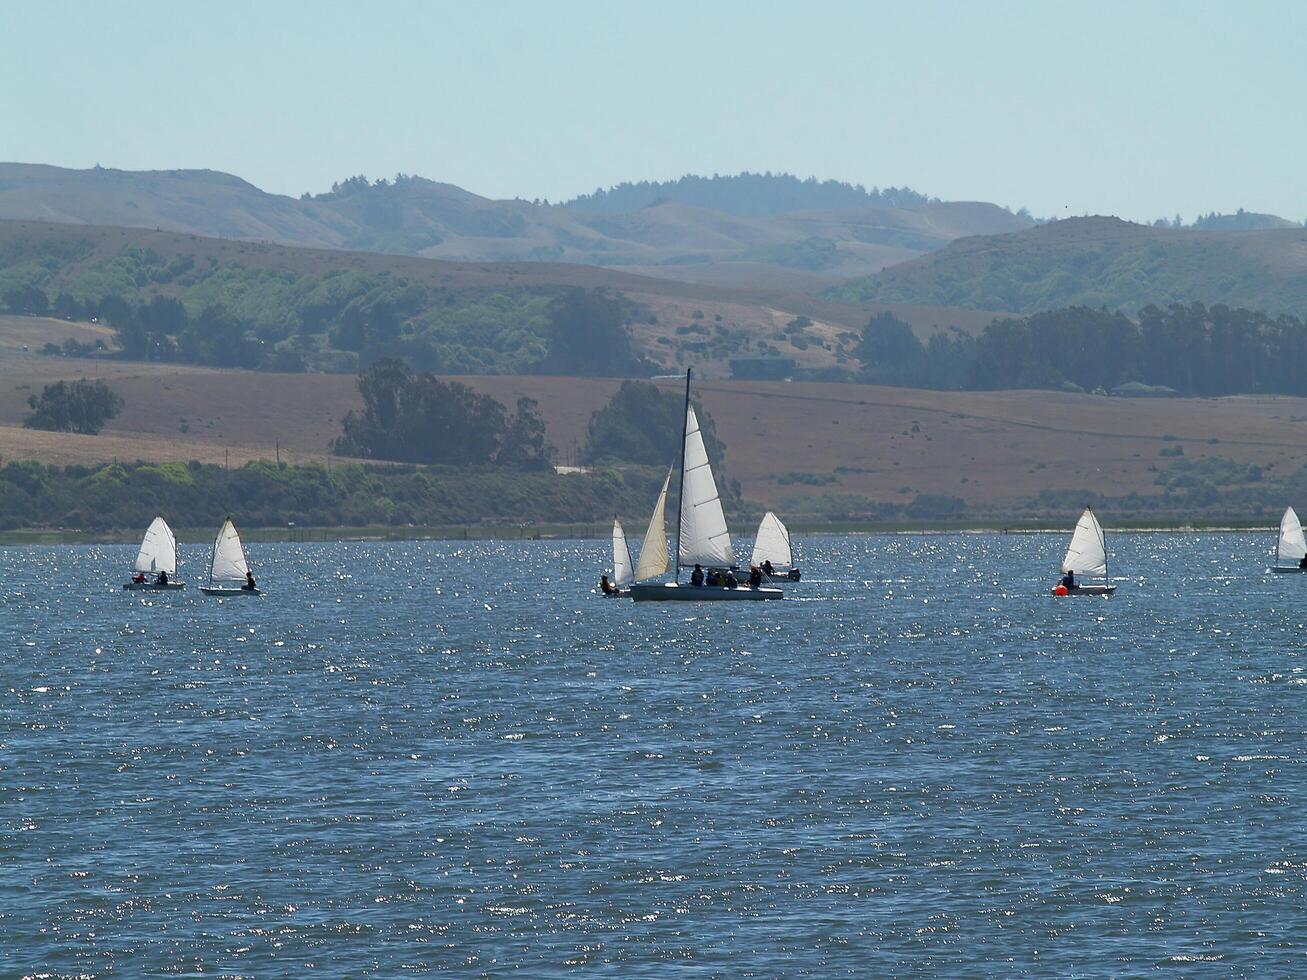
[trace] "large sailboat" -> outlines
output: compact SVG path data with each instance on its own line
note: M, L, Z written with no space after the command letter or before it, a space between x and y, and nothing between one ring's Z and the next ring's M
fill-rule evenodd
M1086 506L1076 526L1061 566L1065 577L1052 591L1054 595L1112 595L1117 587L1108 579L1107 560L1104 532L1091 508ZM1081 583L1075 581L1076 576L1102 581ZM1072 583L1068 588L1067 580Z
M637 583L631 587L631 597L636 601L752 601L783 598L782 590L772 587L751 587L747 581L740 582L732 572L733 560L730 538L722 506L698 422L690 400L691 371L687 369L685 408L680 479L680 495L674 581L661 583ZM690 582L680 582L680 569L700 567ZM708 579L715 575L735 581L735 585L708 584Z

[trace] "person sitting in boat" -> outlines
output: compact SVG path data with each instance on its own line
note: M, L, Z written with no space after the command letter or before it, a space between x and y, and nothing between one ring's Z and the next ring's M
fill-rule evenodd
M617 591L610 582L606 574L601 576L600 588L603 594L607 596L613 595Z
M761 571L769 578L774 577L775 572L770 559L765 559L761 566Z
M1062 579L1060 584L1069 591L1075 591L1078 587L1075 580L1074 571L1068 569Z
M144 572L138 572L132 577L132 584L143 584L147 581Z
M762 569L757 566L752 566L750 570L749 581L750 588L757 589L761 587L763 574Z
M689 583L693 586L704 586L704 573L700 564L696 563L692 572Z
M722 585L727 588L733 589L738 588L739 582L733 571L727 571L723 574Z
M166 571L162 570L158 574L155 583L158 586L167 586L168 582L168 575Z
M1301 569L1307 569L1307 554L1301 560L1300 558L1299 567Z
M242 588L249 591L256 591L256 582L251 572L247 569L245 582Z

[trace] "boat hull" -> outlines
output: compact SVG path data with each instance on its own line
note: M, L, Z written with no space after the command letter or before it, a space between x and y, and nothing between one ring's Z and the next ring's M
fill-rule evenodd
M781 589L763 587L754 589L746 585L733 588L717 586L697 586L673 583L657 584L637 584L630 589L630 596L635 602L648 601L759 601L784 598Z
M1269 569L1270 572L1278 574L1294 574L1307 572L1307 569L1294 566L1285 567L1273 566Z
M187 583L181 582L170 582L163 585L151 582L141 583L126 583L121 587L125 590L160 591L175 590L185 589Z
M261 590L257 589L233 588L224 588L199 586L199 589L203 594L213 596L229 596L233 597L238 596L260 596L264 594Z
M1095 596L1111 595L1115 593L1117 585L1096 585L1085 585L1077 586L1074 590L1070 590L1065 594L1069 597L1078 595ZM1054 595L1059 595L1056 585L1050 592Z

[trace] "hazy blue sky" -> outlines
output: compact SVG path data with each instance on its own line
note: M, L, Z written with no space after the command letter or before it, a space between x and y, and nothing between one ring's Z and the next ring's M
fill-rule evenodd
M947 199L991 200L1047 216L1109 212L1136 219L1241 207L1307 219L1307 136L1300 102L1307 87L1307 4L1286 2L883 3L803 2L336 2L0 2L0 160L127 168L209 168L236 173L270 192L320 191L346 175L422 174L490 196L558 199L624 180L769 169L883 186L904 184Z

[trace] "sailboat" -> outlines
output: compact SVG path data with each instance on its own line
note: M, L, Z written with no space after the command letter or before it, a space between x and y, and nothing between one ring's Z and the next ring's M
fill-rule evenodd
M797 583L801 577L801 571L794 566L789 531L775 514L769 510L761 520L755 540L750 562L751 566L761 568L765 562L769 561L774 573L773 577L782 577Z
M200 590L207 595L229 596L262 595L261 591L247 583L252 583L241 541L229 515L216 536L211 556L209 582L208 586L200 586Z
M1107 580L1107 561L1103 528L1087 505L1076 526L1069 546L1062 563L1062 572L1084 577L1102 579L1100 583L1075 584L1074 588L1069 589L1060 583L1051 590L1056 595L1112 595L1118 588Z
M1275 564L1269 570L1275 573L1294 573L1307 571L1300 563L1307 554L1307 541L1304 537L1304 532L1296 513L1292 507L1287 507L1281 520L1277 537ZM1281 564L1289 561L1292 564Z
M626 595L634 581L634 568L628 544L620 522L614 517L612 533L613 573L611 581L612 591L606 592L606 596L615 596Z
M706 571L728 573L733 565L730 537L699 425L690 400L691 371L687 369L685 408L680 479L680 496L674 581L663 583L636 583L630 590L634 601L752 601L783 598L782 590L772 587L753 588L746 582L733 586L681 583L679 577L682 568L698 565Z
M176 573L176 546L175 537L169 526L161 516L156 516L147 529L133 567L133 579L122 586L126 590L163 590L184 589L185 583L173 580ZM163 581L158 581L161 573L165 576Z

